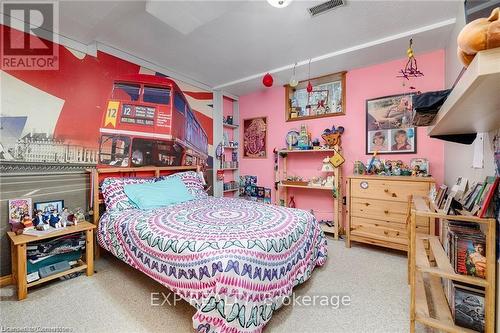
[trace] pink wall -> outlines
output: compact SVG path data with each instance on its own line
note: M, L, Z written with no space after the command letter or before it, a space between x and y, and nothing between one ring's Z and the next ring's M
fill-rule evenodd
M266 159L249 159L241 158L240 175L257 175L259 186L273 187L273 203L275 199L273 166L274 160L272 149L285 147L285 135L291 128L299 128L302 123L306 124L313 138L318 137L324 129L333 126L344 126L346 130L342 138L342 145L346 163L342 166L343 177L352 174L353 161L358 160L366 161L369 157L365 152L365 101L368 99L407 92L410 84L423 92L444 89L445 72L444 59L444 49L429 53L417 55L419 68L426 76L411 81L403 88L402 81L395 76L407 60L403 59L348 71L346 78L346 115L305 121L285 122L285 91L283 87L264 88L259 91L239 97L240 117L240 135L242 139L242 119L260 116L267 116L268 124L268 150ZM431 172L438 183L442 183L444 178L443 142L427 137L425 128L419 128L417 134L417 154L380 155L384 159L400 159L406 162L415 157L424 157L429 159ZM298 208L314 208L319 218L331 218L332 202L327 191L313 191L310 196L307 189L288 190L290 195L294 195ZM289 159L288 173L309 177L320 174L322 156L318 155L314 157L297 154ZM240 156L244 155L240 148Z

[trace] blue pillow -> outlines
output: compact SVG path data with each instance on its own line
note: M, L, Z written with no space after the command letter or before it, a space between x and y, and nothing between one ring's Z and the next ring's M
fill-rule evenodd
M153 183L131 184L124 186L124 192L133 203L140 209L151 209L163 207L188 201L195 199L189 192L182 180L178 178L171 178Z

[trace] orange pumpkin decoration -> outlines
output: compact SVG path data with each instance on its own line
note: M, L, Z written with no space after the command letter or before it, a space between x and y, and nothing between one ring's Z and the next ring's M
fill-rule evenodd
M483 18L477 19L471 22L464 27L457 38L458 48L457 50L458 56L466 68L472 61L477 52L484 50L500 47L500 7L498 7L493 10L488 18Z

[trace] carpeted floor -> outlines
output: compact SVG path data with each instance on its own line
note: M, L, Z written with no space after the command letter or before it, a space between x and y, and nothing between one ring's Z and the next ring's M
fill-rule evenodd
M195 310L182 300L172 307L167 302L162 306L151 306L151 293L169 294L168 290L144 275L111 256L106 256L96 262L97 274L89 278L83 276L70 280L53 283L31 290L26 300L17 302L13 286L0 289L0 327L55 327L70 328L72 332L145 332L192 333L191 318ZM266 328L265 332L309 332L313 333L332 332L385 332L409 332L409 289L406 283L406 258L402 253L354 244L351 249L346 249L343 242L329 240L329 257L326 266L315 270L310 280L295 290L298 297L306 295L322 297L349 296L351 301L350 305L336 308L334 303L327 305L323 301L314 306L286 306L277 311ZM157 298L156 304L163 301L161 294Z

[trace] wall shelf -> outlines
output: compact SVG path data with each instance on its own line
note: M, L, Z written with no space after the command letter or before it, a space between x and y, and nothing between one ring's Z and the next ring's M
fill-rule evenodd
M478 53L450 94L435 117L433 124L427 131L429 136L441 135L464 134L487 132L497 129L500 125L500 48L495 48Z
M305 185L295 185L281 184L280 182L279 187L299 188L315 189L320 190L326 190L333 191L334 188L332 187L321 186Z
M227 193L234 192L239 190L239 188L235 188L233 189L223 190L223 193Z
M312 153L331 152L335 152L335 150L333 149L321 149L313 150L315 149L309 150L292 150L282 149L284 150L279 150L279 153Z
M239 104L238 97L227 93L221 90L214 90L214 95L213 140L214 150L219 144L223 144L224 153L220 160L214 158L213 175L213 194L215 197L230 196L239 197L239 190L224 190L224 182L233 181L239 182L240 175L239 166L235 168L224 168L223 166L236 165L224 162L232 161L235 155L239 163L239 147L229 146L228 141L231 141L239 143L240 139L239 122ZM217 171L228 171L223 180L218 180L217 175ZM233 117L233 124L228 124L224 122L228 115Z

